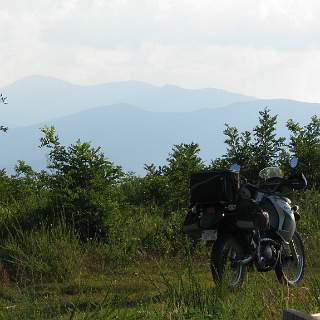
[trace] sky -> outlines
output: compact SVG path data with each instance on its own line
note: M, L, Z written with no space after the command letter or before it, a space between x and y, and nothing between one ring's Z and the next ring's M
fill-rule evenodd
M56 77L77 84L94 84L104 82L139 80L158 85L171 84L189 88L215 87L263 98L273 98L278 97L309 101L320 102L320 0L103 0L0 0L0 88L21 78L36 74Z

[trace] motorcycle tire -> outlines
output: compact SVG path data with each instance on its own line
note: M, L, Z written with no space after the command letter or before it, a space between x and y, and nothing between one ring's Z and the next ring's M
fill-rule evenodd
M214 282L218 285L222 285L226 284L230 290L235 290L241 288L246 274L246 266L240 264L235 261L243 259L244 255L244 251L242 247L239 243L233 236L229 235L225 235L224 237L218 238L212 248L211 255L211 271L213 278ZM231 262L231 267L227 269L228 262Z
M279 282L286 285L294 285L299 283L302 279L304 275L305 271L305 265L306 267L304 248L303 242L298 232L295 232L293 236L292 241L296 249L298 261L295 261L291 254L292 248L288 245L285 246L280 254L279 260L275 268L276 275ZM297 264L296 269L293 276L289 273L288 267L292 266L293 262Z

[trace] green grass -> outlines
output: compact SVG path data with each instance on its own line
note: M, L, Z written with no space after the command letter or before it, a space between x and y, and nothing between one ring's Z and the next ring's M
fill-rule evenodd
M0 319L280 319L282 310L286 308L294 308L311 313L320 310L320 268L309 270L301 286L289 288L278 284L274 273L248 273L245 285L240 291L233 293L224 288L215 288L212 281L207 261L203 258L195 261L188 261L177 259L170 259L138 261L125 267L111 269L103 274L82 274L76 279L58 283L36 283L25 286L10 282L3 285L0 291Z
M274 272L263 273L249 272L243 288L236 292L231 292L224 287L216 288L212 280L209 265L209 248L189 242L179 232L183 212L166 219L143 208L119 212L109 230L109 240L81 243L77 234L63 222L51 226L22 231L18 224L9 230L7 236L1 243L0 280L0 319L152 319L180 320L185 319L281 319L282 309L293 308L310 313L320 312L320 260L319 256L320 238L319 223L320 219L319 194L309 192L296 199L302 206L302 216L298 226L305 244L307 263L305 278L299 286L293 287L282 286L277 281ZM190 250L192 255L186 254Z

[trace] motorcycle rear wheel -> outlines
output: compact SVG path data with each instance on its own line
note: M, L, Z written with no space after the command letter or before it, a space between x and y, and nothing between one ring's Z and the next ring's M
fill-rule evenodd
M226 284L231 290L235 290L241 288L245 277L246 271L246 266L239 263L236 261L243 259L244 255L243 249L241 245L237 242L235 238L230 235L226 235L218 239L215 243L212 249L211 256L211 271L213 278L214 282L219 285Z
M292 240L289 245L284 245L280 254L279 260L275 268L276 275L279 282L286 285L294 285L299 283L302 279L304 275L305 269L305 257L303 241L298 233L299 232L295 232L293 236ZM294 251L294 247L296 252L296 257Z

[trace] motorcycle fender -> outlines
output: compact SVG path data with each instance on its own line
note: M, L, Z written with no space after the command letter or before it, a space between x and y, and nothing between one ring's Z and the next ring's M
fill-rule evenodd
M285 243L289 243L291 240L296 228L295 218L290 206L288 202L287 202L282 198L278 196L270 196L266 198L272 203L278 214L279 219L279 223L277 232L279 236L280 236Z

